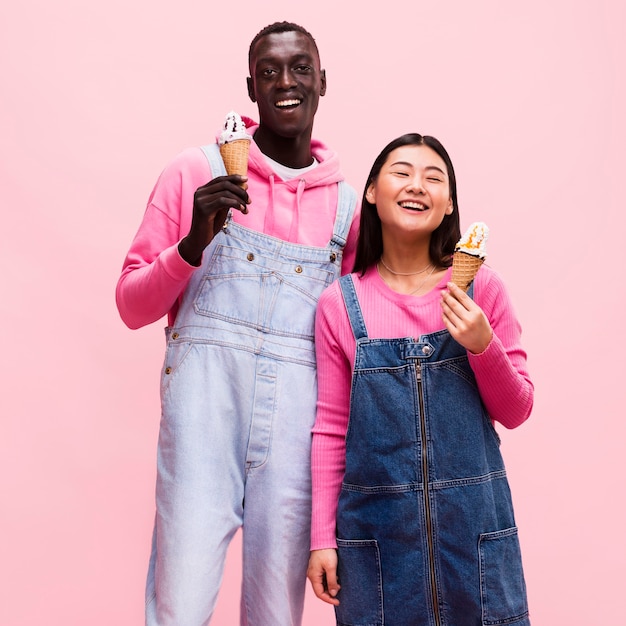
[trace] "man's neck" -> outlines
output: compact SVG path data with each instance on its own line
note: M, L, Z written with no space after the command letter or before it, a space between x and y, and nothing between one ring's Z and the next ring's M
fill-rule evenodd
M288 167L297 169L309 166L312 162L311 143L311 136L286 137L281 137L267 130L261 125L254 134L254 140L261 152L270 158Z

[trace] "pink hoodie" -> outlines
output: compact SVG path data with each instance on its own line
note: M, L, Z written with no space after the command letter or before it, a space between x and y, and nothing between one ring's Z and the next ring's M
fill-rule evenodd
M190 230L194 192L214 177L201 148L189 148L174 158L161 174L150 196L143 220L127 254L116 290L116 302L123 321L131 328L138 328L156 321L167 314L170 326L174 321L182 294L192 274L197 268L186 263L178 252L178 243ZM343 180L337 156L321 142L312 139L311 149L319 165L295 179L284 181L275 173L255 143L251 141L248 177L248 192L251 202L247 216L233 210L233 220L254 230L294 243L312 246L325 246L331 238L337 203L337 182ZM356 210L343 258L342 273L350 272L354 259L360 213ZM248 130L253 135L259 125L248 118L244 118Z

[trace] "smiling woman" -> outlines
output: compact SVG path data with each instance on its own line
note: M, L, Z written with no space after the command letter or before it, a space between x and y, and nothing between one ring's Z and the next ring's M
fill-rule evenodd
M377 213L382 225L383 246L387 260L381 254L381 266L379 270L384 280L398 292L415 294L417 290L412 276L432 267L433 271L427 280L435 285L445 270L445 266L439 266L430 259L429 242L432 234L440 225L445 215L451 215L454 209L451 196L447 167L443 159L430 146L423 145L401 146L394 150L391 157L386 161L376 179L367 187L366 200L377 207ZM420 282L420 289L428 289L428 282ZM421 246L416 245L420 239L426 244ZM423 267L424 270L414 271L416 267Z
M354 273L339 279L321 295L316 321L316 347L319 393L312 454L313 490L312 550L308 573L316 596L335 606L338 623L407 626L455 624L530 624L520 550L511 497L494 420L511 429L528 419L533 403L533 390L520 341L520 329L502 282L493 270L481 267L468 295L450 281L451 255L460 236L455 174L447 151L435 138L409 133L389 143L374 162L364 193Z

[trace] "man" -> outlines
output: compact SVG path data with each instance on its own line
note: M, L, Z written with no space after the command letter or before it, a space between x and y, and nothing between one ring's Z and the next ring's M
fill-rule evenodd
M228 544L239 527L243 527L243 577L240 623L272 626L301 624L310 535L310 443L317 399L313 331L315 307L321 291L340 274L351 270L358 219L353 191L344 183L335 154L311 136L319 99L326 92L326 78L313 37L299 25L283 22L265 27L250 44L248 94L258 107L259 125L244 117L248 131L252 136L248 176L225 175L215 145L185 150L163 171L151 195L144 218L125 261L116 294L119 311L128 327L137 328L168 315L167 348L161 382L162 416L158 448L156 524L147 585L147 625L198 626L209 623L219 589Z

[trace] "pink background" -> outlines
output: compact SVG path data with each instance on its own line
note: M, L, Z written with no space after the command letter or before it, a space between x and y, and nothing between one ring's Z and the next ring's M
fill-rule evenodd
M625 112L624 65L626 16L623 3L612 0L528 0L522 3L483 0L403 1L386 4L322 0L298 10L288 1L247 2L239 11L234 3L153 0L61 1L25 0L0 6L0 59L1 319L5 332L0 362L0 623L4 626L136 625L142 623L144 582L152 523L156 441L159 418L158 379L164 345L161 322L137 331L126 330L116 312L113 293L124 255L139 223L149 193L161 169L180 149L212 140L228 109L257 116L245 93L248 43L260 28L277 19L300 21L317 39L328 76L328 94L321 102L315 132L339 151L347 177L359 189L376 154L389 139L411 130L434 135L448 147L458 171L462 226L480 218L492 227L488 262L506 278L522 323L537 395L533 417L517 431L501 431L520 528L534 626L616 624L623 616L626 509L624 505L624 337L622 272L612 272L623 244ZM214 624L237 623L239 565L235 541ZM308 595L305 625L333 624L332 610Z

